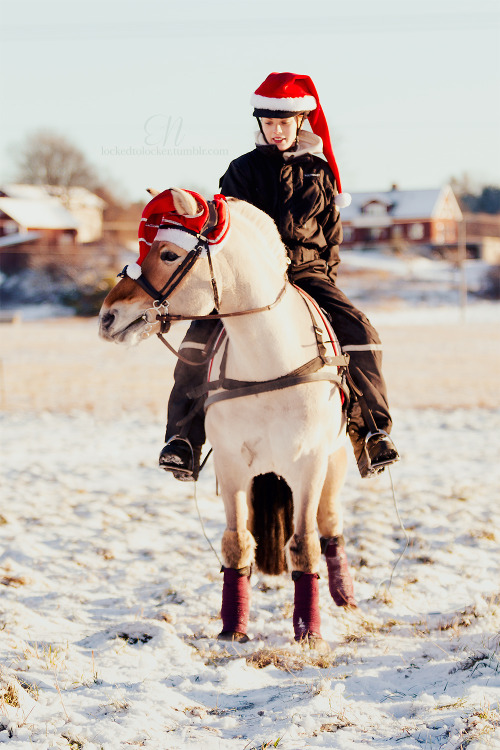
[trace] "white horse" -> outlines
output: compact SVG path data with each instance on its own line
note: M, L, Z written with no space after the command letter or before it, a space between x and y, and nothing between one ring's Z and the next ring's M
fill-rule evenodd
M246 640L250 590L249 577L252 562L265 572L277 574L288 568L295 583L294 622L295 639L322 646L317 583L321 552L319 534L326 556L331 594L339 606L356 606L342 538L343 522L339 497L346 473L345 422L336 376L338 367L323 363L313 377L294 385L285 376L300 373L302 366L318 356L318 339L307 303L297 289L286 281L287 255L273 221L264 213L242 201L229 199L231 232L224 246L209 263L206 257L198 259L168 300L168 314L188 317L209 315L214 307L213 280L218 288L219 312L223 317L228 343L224 365L226 378L237 381L272 381L271 390L247 393L237 398L210 399L206 417L206 434L213 448L214 465L224 503L227 525L222 538L224 573L221 639ZM155 289L164 288L190 252L171 242L155 240L140 266L148 291L125 275L108 295L100 312L100 335L107 340L130 344L139 343L151 328L147 314ZM186 217L199 215L200 208L192 194L178 189L170 190L177 214ZM216 379L223 355L222 347L215 357L211 377ZM153 321L153 332L157 332L160 324ZM317 326L323 325L315 313Z

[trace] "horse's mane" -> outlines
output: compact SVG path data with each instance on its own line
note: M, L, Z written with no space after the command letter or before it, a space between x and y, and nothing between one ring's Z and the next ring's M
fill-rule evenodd
M271 217L251 204L241 200L229 197L230 209L231 216L235 214L245 222L250 224L252 232L259 232L262 236L262 243L265 248L264 260L273 260L279 264L279 270L285 273L288 265L287 254L286 249L282 241L277 228Z

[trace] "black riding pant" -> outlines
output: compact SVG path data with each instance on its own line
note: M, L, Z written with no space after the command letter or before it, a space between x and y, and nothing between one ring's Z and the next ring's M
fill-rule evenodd
M325 274L311 274L294 280L295 284L316 300L329 316L343 352L348 353L350 357L349 372L356 386L362 393L367 406L371 412L378 429L390 432L392 425L389 409L386 385L382 373L382 345L377 332L365 315L353 305L344 293L333 284ZM358 433L363 437L371 430L361 412L359 403L355 402L352 406L350 420L356 427Z
M169 398L167 423L165 441L176 435L181 435L188 438L193 445L203 445L205 441L203 402L198 404L187 396L187 392L203 383L206 378L208 364L190 365L179 359L174 370L174 384ZM194 321L189 327L180 348L180 352L186 359L196 362L202 362L205 357L204 352L206 345L218 324L218 320L210 320ZM200 406L193 415L185 419L196 405Z

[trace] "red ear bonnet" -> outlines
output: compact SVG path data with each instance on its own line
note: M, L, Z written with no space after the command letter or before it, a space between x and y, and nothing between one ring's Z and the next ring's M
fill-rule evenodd
M139 243L139 257L136 264L141 265L155 240L168 240L189 251L193 249L201 238L209 245L212 254L221 248L228 234L230 225L228 206L223 195L215 195L212 203L215 208L215 226L211 218L211 224L203 234L203 229L207 226L210 214L209 206L206 200L196 192L186 190L196 201L199 211L194 215L183 215L176 213L172 192L169 188L153 198L146 206L143 211L138 233Z

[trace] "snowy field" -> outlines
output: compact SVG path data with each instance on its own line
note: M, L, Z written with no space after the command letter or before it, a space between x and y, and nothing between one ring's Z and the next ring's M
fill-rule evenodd
M173 359L155 339L129 351L98 341L95 320L40 320L1 327L2 497L0 512L0 741L15 750L69 748L91 750L125 748L226 750L328 748L441 748L445 750L500 748L500 394L500 307L492 303L472 303L464 316L453 306L411 308L391 299L368 311L386 346L386 375L394 408L394 437L403 459L392 471L396 503L387 473L374 480L361 480L352 460L344 493L346 541L360 610L345 614L329 598L325 565L320 582L323 634L332 648L329 655L306 652L293 643L292 614L293 585L288 575L276 578L254 574L248 645L217 643L222 579L218 558L224 518L210 461L196 486L179 483L157 470Z

